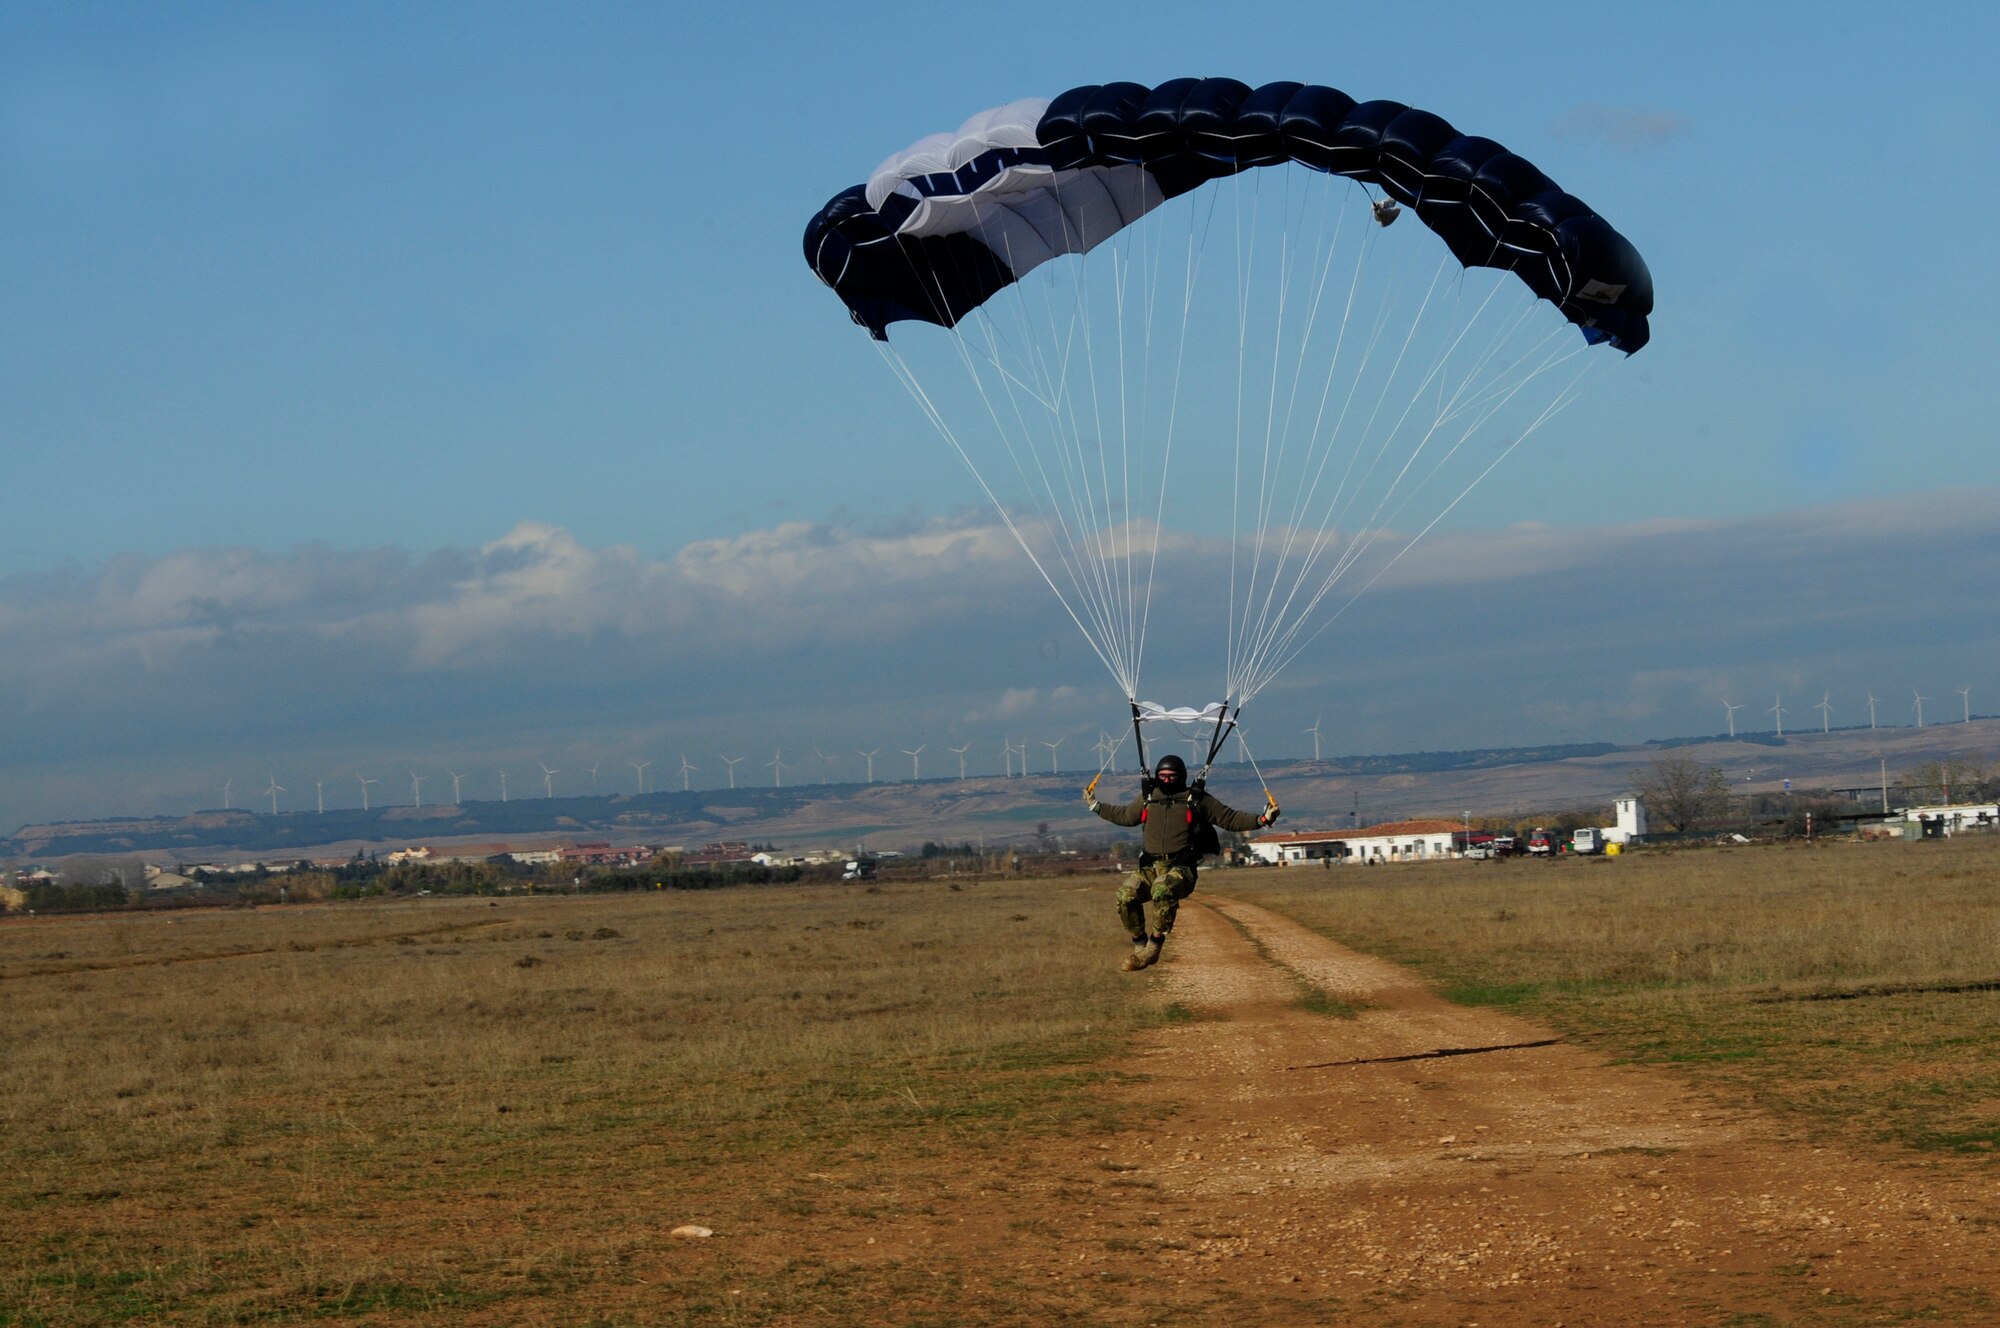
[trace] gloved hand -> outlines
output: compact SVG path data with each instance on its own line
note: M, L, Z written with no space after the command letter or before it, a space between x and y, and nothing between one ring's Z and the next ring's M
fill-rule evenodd
M1280 808L1273 802L1259 817L1258 822L1259 826L1267 827L1274 823L1280 816Z
M1083 800L1088 809L1094 813L1098 810L1100 804L1090 789L1086 789L1083 793Z

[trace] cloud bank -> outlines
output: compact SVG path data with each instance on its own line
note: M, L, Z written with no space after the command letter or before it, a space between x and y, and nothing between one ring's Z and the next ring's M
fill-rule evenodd
M1122 703L1090 651L1006 530L962 518L873 530L797 522L652 555L626 545L594 547L558 526L526 521L477 549L194 549L0 582L0 706L10 739L0 757L0 820L216 806L225 778L244 790L272 775L293 791L327 778L347 801L354 771L608 764L679 756L720 774L712 755L972 743L974 769L998 768L1003 739L1074 737L1071 753L1120 720ZM1263 756L1301 748L1295 731L1321 715L1328 751L1380 751L1564 740L1629 740L1721 729L1723 699L1744 706L1739 725L1786 693L1790 727L1818 721L1809 708L1833 691L1834 723L1858 722L1865 691L1901 708L1920 687L1945 714L1969 684L1975 708L2000 709L1996 618L1977 576L2000 550L2000 493L1955 489L1729 521L1669 521L1574 530L1535 525L1438 532L1387 569L1359 601L1327 600L1324 631L1254 706L1249 729ZM1230 569L1226 541L1166 537L1146 654L1146 699L1195 705L1219 695Z

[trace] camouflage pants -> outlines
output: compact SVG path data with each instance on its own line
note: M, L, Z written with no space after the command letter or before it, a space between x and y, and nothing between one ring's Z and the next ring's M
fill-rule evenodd
M1163 936L1172 930L1180 900L1194 892L1197 874L1194 867L1174 864L1165 859L1160 859L1127 874L1117 894L1118 913L1129 934L1135 938L1143 934Z

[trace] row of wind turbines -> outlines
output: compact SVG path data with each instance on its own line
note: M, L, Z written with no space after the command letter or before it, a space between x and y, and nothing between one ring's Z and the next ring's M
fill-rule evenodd
M1781 692L1774 696L1774 706L1761 712L1773 716L1776 736L1783 737L1785 732L1784 717L1789 711L1784 707ZM1912 688L1915 728L1925 728L1924 703L1934 699L1921 693L1919 689ZM1823 734L1831 731L1832 704L1830 691L1823 694L1822 702L1808 708L1821 712ZM1721 702L1725 708L1729 735L1732 739L1737 736L1735 713L1745 705L1729 703L1726 699ZM1871 690L1867 694L1868 726L1872 731L1878 727L1878 700ZM1969 723L1972 718L1969 699L1970 687L1966 686L1955 689L1962 700L1962 723Z
M1011 739L1002 740L1005 777L1024 777L1029 774L1030 739L1023 738L1017 746ZM802 769L806 760L786 761L780 746L763 766L772 771L772 787L784 787L785 771ZM647 774L656 761L626 761L634 776L634 792L641 795L655 791ZM384 779L355 773L363 811L372 810L376 801L373 790ZM412 807L424 807L424 785L437 777L408 770ZM259 795L268 798L272 816L280 813L279 795L291 791L272 775ZM716 759L725 767L727 788L738 789L738 768L749 758L719 754ZM678 772L683 793L692 789L692 777L702 770L682 752ZM539 762L544 798L555 798L555 777L566 771ZM911 759L911 780L921 780L921 757L930 744L924 743L910 749L894 749ZM972 742L943 749L958 757L958 779L969 779L968 760ZM867 750L856 749L854 754L864 760L868 784L876 781L875 758L884 751L879 747ZM452 781L452 804L462 803L467 772L448 770L443 774ZM1038 744L1050 750L1051 773L1060 773L1060 749L1069 740L1068 735ZM495 770L501 803L510 801L513 773L504 768ZM581 769L590 775L590 794L597 794L603 760ZM316 810L326 812L326 780L314 781ZM233 778L222 784L222 809L233 810ZM826 770L839 759L814 746L813 756ZM1116 744L1101 734L1098 747L1101 754Z

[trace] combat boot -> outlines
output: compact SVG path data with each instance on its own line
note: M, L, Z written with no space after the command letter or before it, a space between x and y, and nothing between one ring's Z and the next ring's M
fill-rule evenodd
M1155 963L1159 960L1166 939L1166 935L1156 935L1148 938L1147 942L1139 954L1143 961L1139 967L1148 967Z
M1152 947L1147 937L1143 935L1133 936L1133 951L1122 964L1122 971L1133 972L1145 969L1157 956L1157 949Z

